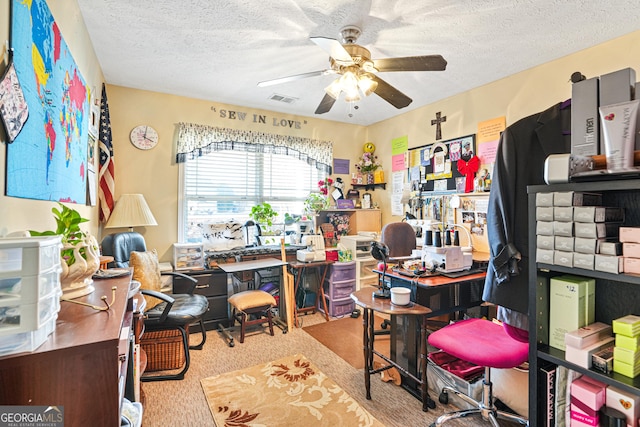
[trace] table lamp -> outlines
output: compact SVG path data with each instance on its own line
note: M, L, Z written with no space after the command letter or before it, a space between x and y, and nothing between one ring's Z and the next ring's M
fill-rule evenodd
M104 228L128 228L131 233L134 227L147 226L156 226L157 223L143 195L141 194L122 194L117 202Z

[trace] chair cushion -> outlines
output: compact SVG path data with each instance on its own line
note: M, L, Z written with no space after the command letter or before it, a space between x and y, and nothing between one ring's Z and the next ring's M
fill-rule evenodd
M513 339L506 333L502 326L487 320L473 318L454 323L428 335L428 343L458 358L480 366L486 366L494 368L512 368L518 366L528 360L528 344Z
M249 309L264 306L274 306L276 303L275 298L270 294L261 290L249 290L233 294L227 301L238 310L243 311Z
M133 279L141 283L141 289L151 290L160 292L162 287L162 282L157 253L155 249L154 250L142 252L132 251L130 255L129 265L134 268L133 275ZM147 311L159 304L163 301L153 297L145 295L146 305Z
M188 294L168 294L175 300L164 323L160 324L154 323L161 315L166 305L165 301L150 310L145 310L146 319L145 320L145 327L149 330L162 329L166 329L172 326L183 326L198 322L208 309L208 301L205 296L197 294L192 295Z

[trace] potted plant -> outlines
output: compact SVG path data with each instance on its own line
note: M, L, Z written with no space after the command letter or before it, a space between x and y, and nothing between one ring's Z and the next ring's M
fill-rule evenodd
M271 228L273 225L273 220L277 217L278 213L274 210L270 204L264 201L263 203L253 206L250 213L250 218L254 220L255 223L259 224L262 228L262 233L267 233L271 232Z
M79 225L90 220L82 217L77 211L58 202L60 209L52 208L52 212L56 223L56 230L51 230L40 232L33 230L29 230L30 236L47 236L60 235L63 246L61 253L61 264L62 270L60 277L64 294L67 298L73 298L84 295L93 291L93 287L88 286L92 283L91 277L98 269L100 264L98 244L94 236L82 231Z

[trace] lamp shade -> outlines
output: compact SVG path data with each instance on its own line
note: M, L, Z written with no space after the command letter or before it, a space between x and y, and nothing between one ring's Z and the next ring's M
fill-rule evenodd
M104 228L130 228L138 226L156 226L157 223L142 194L122 194L116 203L113 212Z

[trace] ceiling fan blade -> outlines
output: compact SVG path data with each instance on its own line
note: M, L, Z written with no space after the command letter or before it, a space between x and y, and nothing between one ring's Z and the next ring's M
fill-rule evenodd
M325 95L315 111L315 114L322 114L328 112L332 107L336 101L336 99L327 94L325 94Z
M399 109L403 108L409 105L413 100L386 82L375 75L372 75L373 80L374 80L379 84L374 92L383 99L391 104L395 107Z
M339 62L343 65L353 65L353 60L350 54L345 49L340 42L334 39L323 37L311 37L310 40L328 53L330 57Z
M320 76L330 74L335 74L334 70L327 69L323 70L294 75L289 76L270 80L262 81L257 84L260 87L264 87L289 82L306 78Z
M442 71L446 69L447 61L440 55L429 55L425 56L402 57L396 58L387 58L374 60L374 67L381 72L408 71Z

